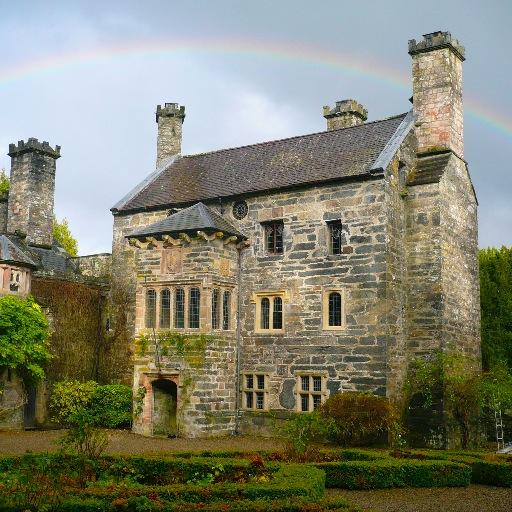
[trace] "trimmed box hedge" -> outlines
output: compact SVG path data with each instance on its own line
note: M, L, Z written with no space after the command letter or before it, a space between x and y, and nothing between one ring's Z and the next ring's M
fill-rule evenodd
M478 460L472 464L472 482L475 483L505 487L512 487L512 463L507 462Z
M362 489L375 489L410 486L415 487L468 486L471 480L471 468L465 465L449 461L433 460L413 460L405 459L401 460L386 459L374 461L347 461L320 463L314 465L318 468L324 470L326 474L326 487L331 488Z

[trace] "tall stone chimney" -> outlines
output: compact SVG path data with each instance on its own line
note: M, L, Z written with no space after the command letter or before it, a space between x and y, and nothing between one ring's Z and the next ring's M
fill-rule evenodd
M334 129L350 127L362 124L366 121L368 112L363 106L353 99L345 99L347 100L337 101L334 108L327 106L323 106L323 115L327 121L327 128L329 131Z
M48 142L40 142L34 138L29 138L27 142L19 141L18 145L10 144L8 153L11 159L10 187L8 201L8 208L7 231L12 234L17 231L26 234L28 244L51 246L53 238L54 197L55 183L56 161L60 156L60 146L50 147Z
M181 153L182 130L182 126L185 116L185 107L175 103L165 103L164 106L158 105L156 113L156 121L158 125L157 150L157 156L156 167L160 167L163 162L170 157L177 155Z
M410 40L408 46L408 52L412 58L413 100L413 109L416 115L416 133L418 140L418 154L447 150L452 150L458 157L463 157L463 112L462 89L462 63L465 59L464 55L465 51L463 46L447 32L439 31L423 35L422 41Z

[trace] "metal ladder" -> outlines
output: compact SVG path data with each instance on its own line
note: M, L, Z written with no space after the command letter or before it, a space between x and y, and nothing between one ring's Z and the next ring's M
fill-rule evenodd
M496 439L497 445L497 451L503 450L505 446L504 441L504 435L503 422L502 418L501 409L495 408L494 412L495 414Z

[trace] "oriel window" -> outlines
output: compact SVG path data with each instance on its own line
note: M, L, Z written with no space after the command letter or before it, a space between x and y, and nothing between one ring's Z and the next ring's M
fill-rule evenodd
M265 239L266 249L268 253L275 254L283 254L283 238L284 226L283 222L272 222L264 224L265 234Z

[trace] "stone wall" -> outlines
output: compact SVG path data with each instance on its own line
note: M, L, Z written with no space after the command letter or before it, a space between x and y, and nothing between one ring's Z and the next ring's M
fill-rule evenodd
M110 281L112 268L112 255L109 253L103 253L101 254L97 254L81 256L73 259L77 262L77 269L83 276L102 279Z

